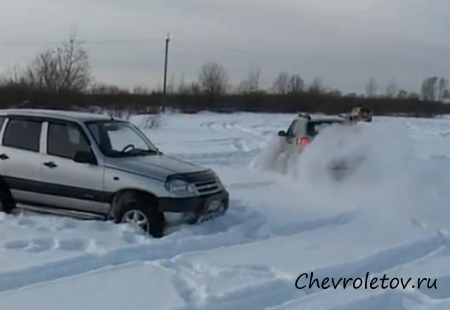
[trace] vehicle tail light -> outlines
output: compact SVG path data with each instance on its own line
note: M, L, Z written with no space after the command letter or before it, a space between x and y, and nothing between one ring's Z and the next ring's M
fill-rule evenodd
M310 141L307 137L303 137L297 140L299 141L297 142L299 146L304 147L308 145Z

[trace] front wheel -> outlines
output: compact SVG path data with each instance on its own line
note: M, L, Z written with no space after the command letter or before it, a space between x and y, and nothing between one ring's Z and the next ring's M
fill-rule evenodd
M12 213L13 209L15 208L15 204L13 199L11 193L5 183L0 180L0 212L8 213L8 214Z
M136 203L132 203L122 209L119 215L116 220L117 223L125 223L130 224L150 235L155 238L159 238L163 237L165 223L163 214L153 207L144 207Z

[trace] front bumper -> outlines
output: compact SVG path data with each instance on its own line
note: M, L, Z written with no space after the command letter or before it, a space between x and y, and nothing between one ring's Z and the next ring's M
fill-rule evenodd
M164 213L165 219L167 224L172 225L187 223L190 224L206 221L225 214L229 206L229 193L225 190L221 191L221 192L213 194L201 196L185 198L161 198L159 201L159 209Z

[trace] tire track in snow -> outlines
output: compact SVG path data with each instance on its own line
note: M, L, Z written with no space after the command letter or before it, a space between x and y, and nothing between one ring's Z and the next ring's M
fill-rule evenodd
M235 166L239 165L246 164L255 156L259 154L259 150L253 150L246 152L238 152L234 151L230 152L213 152L209 153L187 154L183 153L173 154L172 155L178 158L183 160L193 162L202 165L211 165L216 166L231 165Z
M113 266L119 266L134 261L152 261L169 260L184 254L203 252L225 247L248 244L263 241L274 237L290 235L299 235L311 230L315 230L328 227L332 225L344 225L348 223L336 221L337 216L330 219L305 221L297 224L299 229L272 235L264 233L260 235L259 229L265 225L265 219L257 214L247 214L246 218L252 219L231 227L227 230L211 235L196 235L192 237L186 237L148 244L138 245L133 245L116 249L102 254L90 253L62 260L0 273L0 293L39 283L49 282L90 272Z
M233 139L233 144L236 149L241 152L247 152L262 148L266 140L264 136L255 133L250 129L248 129L240 125L238 121L229 122L223 121L213 122L201 123L200 126L202 128L206 128L214 130L220 132L229 132L233 130L239 133L243 133L246 136L257 142L258 147L254 148L249 147L248 143L242 137Z
M379 310L383 309L400 310L420 310L430 309L427 307L436 303L437 302L416 291L397 290L393 291L387 290L389 291L373 292L360 296L353 296L353 298L346 301L336 303L326 302L326 305L321 305L318 307L315 301L299 299L290 301L277 306L265 308L265 310L283 310L306 309L337 310Z
M199 127L213 130L220 132L223 132L233 127L233 123L235 122L217 121L210 121L212 122L200 123Z
M252 150L247 144L244 139L240 138L234 138L233 141L233 145L238 152L244 153L252 151Z
M175 274L174 273L172 281L176 290L181 298L188 304L193 304L198 305L203 304L208 299L209 293L205 284L198 285L195 281L190 280L190 279L185 277L181 277Z
M311 270L308 272L314 272L314 276L318 278L353 278L364 277L368 271L373 275L379 274L422 259L440 250L444 247L448 247L448 241L439 231L434 234L426 238L378 251L365 257L345 263ZM314 294L322 289L312 289L304 291L308 294ZM299 280L299 286L305 285L309 281L305 280L304 283Z
M183 255L173 259L154 262L158 267L163 268L172 273L174 286L178 289L179 296L185 301L186 305L178 309L181 310L188 310L209 309L213 310L244 309L262 309L272 305L278 305L286 300L294 299L305 295L298 291L289 290L292 286L292 281L283 277L277 277L276 272L265 267L257 266L243 266L255 272L264 273L264 275L273 278L268 281L249 286L244 289L235 290L219 296L213 295L205 284L199 282L194 280L188 276L183 276L183 274L201 275L203 271L189 263L183 262ZM239 273L239 268L227 271L228 275L232 274ZM216 278L221 278L222 274L215 271L214 273Z
M117 266L128 263L131 261L150 261L173 257L185 253L210 250L226 246L241 244L248 242L245 236L232 232L212 236L207 238L184 238L163 243L142 245L125 247L114 250L101 255L87 254L54 262L51 262L27 268L0 273L0 292L12 290L39 283L52 281L94 271L110 266Z
M253 131L235 123L233 127L235 129L247 135L252 137L257 140L264 141L266 140L264 136L262 135L257 134ZM266 130L265 132L267 132Z
M328 307L323 310L357 310L361 309L368 310L391 309L399 310L424 309L428 309L424 307L434 304L433 301L422 294L412 291L396 290L398 291L384 291L378 294L355 300L349 302L341 305Z
M216 126L215 125L219 122L213 121L211 122L200 123L199 126L201 128L211 129L215 130Z
M435 234L423 239L381 250L364 257L347 262L316 269L305 271L307 273L314 272L314 277L318 279L330 278L356 278L360 277L364 278L365 273L369 271L372 275L389 271L390 270L422 259L438 251L444 247L449 247L449 242L439 231ZM296 289L295 284L297 278L282 276L278 276L265 283L247 287L224 295L219 297L209 296L205 304L191 303L187 300L187 305L179 310L187 310L202 309L215 310L238 309L255 310L269 308L274 309L282 304L299 301L299 306L303 298L324 292L324 290L316 288L300 290ZM440 292L436 293L438 297L448 297L448 292ZM310 279L298 282L299 286L308 285ZM165 263L165 265L173 266L177 270L175 264ZM450 283L450 275L444 279ZM178 257L177 262L181 261L183 257ZM190 292L190 294L198 294L195 292ZM194 290L196 286L191 286Z
M450 297L450 275L447 275L436 278L436 289L429 289L426 287L421 287L420 289L421 293L434 299L449 299ZM433 281L429 281L431 285Z

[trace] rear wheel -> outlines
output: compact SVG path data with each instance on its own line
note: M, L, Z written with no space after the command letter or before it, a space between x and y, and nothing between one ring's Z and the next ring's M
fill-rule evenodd
M153 206L145 206L138 201L129 204L122 209L117 217L116 222L129 224L156 238L160 238L163 237L165 223L164 219L164 215Z

